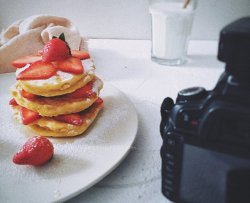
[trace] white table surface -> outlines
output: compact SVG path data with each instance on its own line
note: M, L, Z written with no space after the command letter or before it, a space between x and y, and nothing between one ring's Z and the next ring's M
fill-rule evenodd
M217 60L217 41L191 41L188 50L189 61L185 65L173 67L160 65L150 60L150 41L144 40L121 40L91 39L89 42L89 48L96 65L96 74L105 81L109 82L122 91L131 99L138 113L139 123L137 138L131 151L122 163L109 175L96 185L67 202L72 203L124 203L132 202L140 203L151 202L155 203L168 202L161 193L161 168L160 149L162 142L159 131L160 117L160 107L161 103L165 97L169 96L175 99L179 90L193 86L202 86L208 89L212 89L215 85L220 75L224 69L224 64Z

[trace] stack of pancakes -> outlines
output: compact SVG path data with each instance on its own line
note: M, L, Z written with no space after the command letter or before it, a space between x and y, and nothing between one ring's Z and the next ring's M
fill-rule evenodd
M58 70L57 69L57 74L47 79L25 80L17 80L17 82L11 89L12 96L16 104L12 106L14 110L16 118L25 125L31 128L38 134L43 136L60 137L76 136L82 134L91 124L95 119L103 106L103 100L98 96L103 86L103 82L94 73L95 66L90 58L81 60L84 70L82 74L75 74ZM37 113L38 117L30 122L26 123L21 119L23 115L21 109L26 108L30 112ZM26 64L25 66L17 69L16 76L29 67L32 64Z

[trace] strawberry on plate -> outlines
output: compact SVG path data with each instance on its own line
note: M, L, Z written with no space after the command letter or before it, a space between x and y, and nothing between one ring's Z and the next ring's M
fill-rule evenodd
M36 112L30 110L24 107L22 107L21 106L20 111L22 122L25 125L27 125L35 121L40 118L40 115Z
M17 80L32 80L47 79L55 75L57 70L56 69L53 65L53 64L40 61L38 61L32 64L26 69L19 73L17 77Z
M84 68L82 64L80 59L78 58L72 57L70 57L65 60L55 61L55 63L54 63L56 68L62 71L75 74L82 74L84 72Z
M22 57L17 59L12 62L12 65L17 68L21 68L25 66L26 64L30 64L36 62L36 61L40 61L42 60L42 56L38 54L34 54L36 55L30 55Z
M78 126L82 124L83 122L83 121L79 114L77 113L73 113L71 114L61 115L54 117L55 120L66 123Z
M71 50L71 52L72 56L80 59L81 60L85 59L89 59L90 57L89 53L86 51L75 50Z
M54 37L46 43L42 51L42 61L45 62L49 62L66 59L71 56L70 48L69 47L65 40L65 37L63 33L59 36L59 38Z
M22 165L30 165L39 166L44 164L50 160L53 156L54 152L54 148L53 145L48 138L40 136L36 136L29 139L28 140L23 146L21 150L14 155L12 160L15 164Z

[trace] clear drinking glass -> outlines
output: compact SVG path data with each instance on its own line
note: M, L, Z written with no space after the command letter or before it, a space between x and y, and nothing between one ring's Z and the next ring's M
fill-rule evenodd
M191 31L194 14L197 2L196 0L191 0L189 4L184 9L184 0L149 0L149 9L151 16L151 54L151 59L156 62L161 64L168 65L178 65L182 64L186 62L187 51L187 47Z

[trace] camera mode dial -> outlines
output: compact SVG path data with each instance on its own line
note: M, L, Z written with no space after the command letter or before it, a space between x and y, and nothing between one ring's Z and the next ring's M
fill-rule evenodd
M179 91L177 99L177 102L184 102L192 100L198 100L204 98L207 94L206 90L202 87L190 87L192 88L187 88L180 91Z

